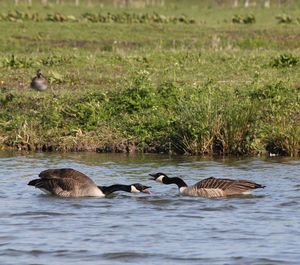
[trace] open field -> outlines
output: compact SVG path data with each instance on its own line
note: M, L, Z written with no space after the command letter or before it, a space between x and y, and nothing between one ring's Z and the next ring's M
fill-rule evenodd
M135 7L117 7L97 4L77 7L69 3L44 7L35 3L30 7L20 3L17 7L1 0L0 38L0 148L7 149L80 151L85 150L104 152L158 152L205 155L219 154L232 155L254 155L269 152L284 155L298 156L300 149L300 7L296 5L244 8L235 8L203 2L200 6L195 0L184 4L166 1L163 6ZM30 81L39 67L50 80L49 90L41 93L30 89Z

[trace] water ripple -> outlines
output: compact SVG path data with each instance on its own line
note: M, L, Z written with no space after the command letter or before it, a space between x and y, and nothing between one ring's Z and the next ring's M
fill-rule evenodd
M10 214L10 217L14 217L29 216L36 216L34 217L43 216L59 216L70 215L70 213L62 213L56 212L40 211L25 211L27 212L16 213Z
M132 156L82 153L78 154L25 154L0 152L0 183L2 191L0 198L4 201L0 205L0 246L1 264L19 265L21 259L23 264L70 264L74 265L115 264L206 264L214 265L235 264L299 264L300 235L299 172L300 160L279 159L223 159L211 160L192 157L174 157L155 155ZM59 198L45 195L25 184L45 168L69 167L75 168L89 175L99 184L128 183L138 182L152 186L153 195L133 194L119 192L107 198ZM154 171L162 171L174 176L182 175L187 182L192 184L208 176L246 178L267 185L266 189L254 191L252 195L217 199L180 196L175 185L160 185L148 179L148 174Z
M206 207L200 208L200 211L219 211L223 212L224 211L231 211L236 209L238 208L232 205L224 205L226 206L216 207Z
M109 260L113 260L118 259L118 260L131 259L129 260L136 259L145 258L153 256L157 256L156 255L152 255L147 253L129 252L115 252L111 253L106 253L102 254L102 257Z

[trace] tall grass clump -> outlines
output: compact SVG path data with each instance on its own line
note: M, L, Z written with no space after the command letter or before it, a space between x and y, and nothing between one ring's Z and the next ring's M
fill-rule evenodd
M271 66L276 68L280 68L291 67L295 66L299 64L299 59L295 56L291 54L287 53L284 53L275 58L271 61Z
M220 89L216 84L208 84L198 87L190 88L185 96L180 102L178 112L179 118L176 124L175 139L174 145L178 152L192 154L245 154L255 152L253 143L256 127L256 117L255 106L248 100L241 98L233 92Z
M260 116L259 137L267 151L277 155L286 155L295 156L299 155L300 137L300 88L280 81L272 84L257 88L249 93L252 100L258 102L260 105Z
M247 15L234 15L232 18L232 23L239 24L252 24L256 22L255 16L253 14L249 14Z
M57 95L51 93L37 94L32 92L21 95L20 93L3 91L0 98L0 103L3 108L0 114L2 144L20 149L33 150L91 150L103 152L155 152L206 155L245 155L256 154L266 151L277 154L286 155L298 155L300 146L300 88L282 82L266 85L251 84L241 89L225 89L218 83L210 81L203 84L181 84L174 82L165 82L157 84L151 80L151 75L146 71L137 71L124 88L108 92L92 91L71 97L69 93Z
M8 68L12 68L16 69L21 68L30 68L37 65L34 59L30 57L20 57L13 54L11 56L4 58L2 62L2 66Z
M279 24L290 24L294 21L293 20L292 16L291 16L287 14L283 14L276 16L276 18Z

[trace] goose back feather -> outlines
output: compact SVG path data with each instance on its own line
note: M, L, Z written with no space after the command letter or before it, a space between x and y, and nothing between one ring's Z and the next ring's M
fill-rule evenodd
M244 194L248 193L252 190L259 188L263 188L266 187L254 182L247 180L220 178L216 178L212 177L202 180L191 186L188 186L181 178L175 177L171 178L166 175L162 173L157 173L155 174L150 174L156 182L160 182L164 184L176 184L178 187L181 194L191 196L199 196L211 198L231 196Z
M42 73L40 69L37 72L36 76L33 78L30 85L31 87L32 88L39 91L43 91L47 89L48 84L48 80L47 79Z
M141 192L146 193L150 193L149 189L148 191L149 186L145 186L139 183L135 183L130 185L116 184L108 186L98 186L94 181L84 174L76 170L69 168L65 168L61 169L50 169L43 171L39 174L39 179L35 179L30 181L27 185L33 186L42 190L48 193L61 197L83 197L90 196L103 197L111 193L118 191L122 191L134 193Z
M69 168L65 168L63 169L50 169L43 171L39 174L40 179L36 179L29 182L28 185L35 186L35 187L54 195L62 197L74 197L93 196L102 197L106 195L99 189L94 181L84 174L76 170Z
M251 190L259 188L263 188L263 186L254 182L246 180L240 180L221 178L217 178L211 177L198 182L198 183L186 188L182 188L182 193L188 195L194 196L215 197L219 197L232 196L241 194L249 192Z

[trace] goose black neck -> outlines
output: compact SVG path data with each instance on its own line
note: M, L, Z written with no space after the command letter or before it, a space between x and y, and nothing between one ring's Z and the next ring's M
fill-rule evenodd
M165 184L175 184L179 187L177 188L186 187L188 186L181 178L177 177L171 177L173 178L168 177L164 177L162 182Z
M98 186L99 189L106 195L110 194L117 191L122 191L131 192L131 187L130 185L114 184L116 185L106 186Z

